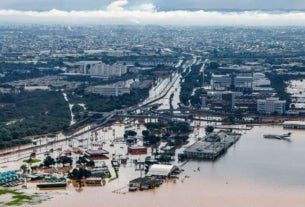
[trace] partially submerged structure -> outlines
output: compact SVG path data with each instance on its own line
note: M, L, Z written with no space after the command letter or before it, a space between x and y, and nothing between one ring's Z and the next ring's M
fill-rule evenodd
M128 154L134 155L138 155L147 154L147 148L143 146L129 146L127 150L128 150Z
M50 189L51 188L65 188L67 186L67 182L66 178L57 178L54 177L50 178L46 178L42 183L38 183L36 186L41 189L46 188Z
M106 156L110 153L109 152L101 148L97 149L89 149L85 151L85 157L91 160L99 160L108 159L108 156Z
M136 179L130 181L129 184L129 191L144 190L152 189L161 185L165 179L170 178L175 175L176 175L181 172L180 171L178 167L174 165L154 164L152 164L148 172L145 177L136 178Z
M16 171L8 171L4 172L0 172L0 186L7 187L11 187L16 186L19 180L19 176L16 173Z
M179 168L177 166L173 165L155 164L153 164L149 169L147 176L154 176L158 177L165 178L169 177L179 171Z
M229 133L224 131L222 131L215 133L211 133L201 140L196 142L190 146L186 148L184 152L185 156L189 159L214 160L216 159L220 156L224 153L225 153L228 148L239 140L240 136L240 134L233 133Z
M152 189L156 187L159 187L162 183L162 179L160 179L154 176L146 176L144 177L140 177L130 181L129 184L129 191L144 190Z
M283 124L283 128L290 129L305 129L305 121L285 121Z

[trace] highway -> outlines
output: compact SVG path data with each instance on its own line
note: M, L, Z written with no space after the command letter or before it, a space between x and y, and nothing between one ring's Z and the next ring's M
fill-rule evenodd
M93 115L102 115L102 118L97 119L94 123L89 126L78 131L78 132L68 136L64 136L56 138L50 142L46 139L42 141L36 143L36 145L29 145L21 147L16 149L8 150L0 153L0 157L8 155L12 153L29 152L36 151L45 147L51 146L54 144L71 140L81 136L89 132L93 132L100 129L108 124L116 117L124 117L133 116L132 114L138 110L144 108L157 102L162 99L169 94L169 92L173 90L173 86L178 83L179 83L180 79L180 74L177 72L173 73L171 78L165 79L158 83L158 85L154 87L151 91L150 97L141 103L135 106L126 108L121 110L116 110L109 112L97 112L89 111L88 114ZM181 67L185 69L189 67L197 62L197 58L196 57L191 61L187 61L182 65L183 61L181 60L177 63L176 68ZM162 115L161 118L172 119L168 115L167 117ZM135 117L140 115L134 114ZM70 126L73 128L74 125ZM76 125L79 123L75 123Z

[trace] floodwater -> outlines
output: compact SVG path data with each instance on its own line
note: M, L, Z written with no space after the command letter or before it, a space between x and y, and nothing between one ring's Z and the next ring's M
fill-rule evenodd
M130 180L140 176L140 172L135 170L134 166L130 163L125 166L121 166L119 173L119 178L108 183L102 187L85 187L80 192L71 186L64 190L44 191L53 198L35 206L41 207L62 206L84 207L82 206L99 207L107 206L116 207L126 207L130 206L137 207L185 207L242 207L246 206L257 207L305 207L305 167L304 163L305 153L305 140L304 131L292 130L291 142L267 139L262 138L265 133L276 134L287 133L289 130L283 130L281 126L256 126L250 131L241 131L243 135L239 141L229 149L227 153L215 162L191 161L183 166L184 171L176 182L166 182L158 188L150 191L128 193L127 185ZM51 147L54 149L59 148L66 149L69 145L76 147L81 145L86 148L90 146L90 142L106 142L104 149L108 150L111 156L126 156L127 149L124 143L115 143L115 148L108 145L116 138L122 137L126 129L136 130L140 136L143 125L131 121L124 124L115 124L100 130L96 133L88 133L80 136L74 140L63 142ZM159 103L164 103L159 107L165 109L169 108L168 100L171 94L174 93L173 108L178 108L180 88L177 80L169 92ZM10 155L2 161L17 160L9 163L0 164L0 171L14 167L18 168L22 162L21 158L29 155L30 151L26 154ZM164 86L169 85L169 79L163 79L150 92L150 98L154 99L164 92ZM292 82L288 92L301 95L303 88L301 82ZM204 136L204 127L195 127L194 133L190 137L190 144L198 138ZM39 149L38 154L42 159L44 152L48 151L50 147L43 149ZM145 156L134 156L128 158L142 160ZM302 107L303 99L298 99L299 107ZM208 123L201 122L193 124L203 126ZM27 190L33 192L38 190L34 187ZM55 139L65 139L62 134ZM108 165L112 171L109 160L106 160ZM43 144L44 140L39 140L38 143ZM177 150L181 153L184 148Z
M140 176L140 172L136 172L133 166L129 165L120 168L119 178L107 184L103 187L83 188L82 192L77 192L74 188L70 188L64 192L68 194L61 194L54 196L54 198L39 205L43 207L58 206L66 206L81 207L86 206L97 207L110 206L114 207L127 206L166 207L173 206L178 207L182 206L199 207L232 207L242 206L265 207L282 207L286 206L301 207L305 206L305 167L304 163L305 153L305 140L304 131L292 130L291 142L279 140L263 139L264 133L272 133L276 134L287 133L289 130L283 130L281 126L258 126L249 131L244 131L240 140L233 146L228 151L225 155L215 162L191 161L183 166L184 171L176 182L167 182L160 187L151 191L135 192L131 193L127 192L127 185L129 180L134 178ZM203 127L194 132L198 136L192 136L192 139L203 134Z
M169 77L162 79L164 78L159 79L154 87L149 91L149 95L147 99L141 104L140 105L146 104L151 101L156 99L164 95L166 97L160 100L168 99L171 94L172 94L174 89L179 83L179 74L175 73L174 73L170 79ZM160 104L164 104L164 101L159 101L156 103ZM167 103L168 107L165 108L169 108L169 103L168 105ZM168 103L168 100L167 101Z
M174 80L172 87L164 97L157 102L160 105L158 109L163 110L169 110L170 108L170 98L173 93L172 104L171 102L173 109L176 109L180 106L178 105L180 102L180 97L179 97L181 89L180 82L181 75L178 75L173 78Z

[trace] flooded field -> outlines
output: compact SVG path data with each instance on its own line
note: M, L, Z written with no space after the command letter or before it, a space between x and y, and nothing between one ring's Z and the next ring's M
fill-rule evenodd
M228 207L232 206L270 206L274 207L289 206L299 207L304 206L305 200L305 174L304 156L305 142L304 131L292 130L291 143L283 140L272 140L262 138L265 132L277 134L285 133L289 130L283 130L281 126L258 126L248 131L241 131L243 134L239 142L231 148L225 155L215 162L191 161L183 166L184 171L176 182L170 181L151 191L141 191L129 193L127 187L129 180L140 176L140 172L134 170L134 166L130 163L125 166L121 166L118 179L108 182L104 187L85 187L80 192L71 186L64 190L47 192L53 198L38 205L43 207L56 206L67 206L82 207L90 204L91 207L106 206L145 206L152 207L185 206L200 207L204 206L213 207L224 206ZM126 126L122 124L117 124L109 128L99 131L98 137L103 139L108 143L115 137L122 136ZM126 155L126 147L124 144L116 143L114 148L110 147L108 144L104 147L112 153ZM197 138L204 135L204 127L196 128L190 142L194 142ZM141 124L134 128L139 132L142 130ZM142 159L142 156L134 156L129 159Z

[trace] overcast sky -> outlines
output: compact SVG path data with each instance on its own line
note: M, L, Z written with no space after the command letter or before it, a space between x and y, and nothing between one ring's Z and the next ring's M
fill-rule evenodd
M244 9L248 10L259 9L265 9L269 10L278 9L305 9L305 0L129 0L129 7L137 4L150 3L154 4L158 10L172 10L195 9L232 9L237 10ZM101 9L105 8L105 7L114 0L0 0L0 9L6 9L29 10L48 10L52 9L67 10L84 10Z
M167 25L226 26L305 26L305 8L305 0L0 0L0 24L18 23L69 24L119 24L160 25ZM223 12L222 9L239 10L241 11ZM278 11L280 10L291 10L289 11Z

